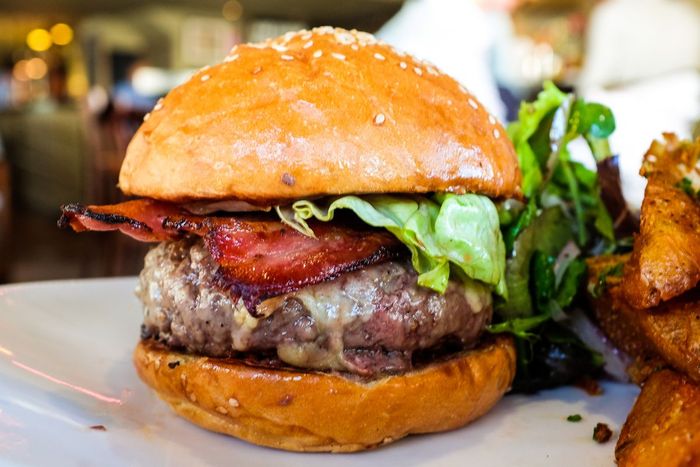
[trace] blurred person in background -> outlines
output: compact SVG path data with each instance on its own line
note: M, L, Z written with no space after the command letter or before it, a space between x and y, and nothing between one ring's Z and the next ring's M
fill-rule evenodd
M127 68L123 76L116 80L113 91L113 101L116 108L121 111L126 112L132 112L144 114L151 110L155 104L158 96L144 95L134 84L134 77L138 70L148 65L147 61L140 59L135 59Z
M11 96L12 74L12 68L13 64L10 56L5 59L0 59L0 111L11 106Z
M474 0L407 0L398 13L376 33L377 37L402 50L433 63L444 72L455 78L479 98L493 115L503 121L506 114L504 105L499 96L496 83L489 64L489 54L495 39L495 29L484 7L508 9L516 4L517 0L478 1Z
M611 107L616 117L618 130L611 137L612 150L619 154L625 195L632 206L638 207L642 201L644 181L637 173L642 156L652 140L660 137L662 132L674 132L685 138L689 138L700 117L700 2L693 0L607 0L599 4L592 13L587 34L585 62L578 83L578 90L587 99L603 102Z
M99 149L109 154L104 156L106 162L106 174L102 185L106 185L110 177L116 177L123 155L130 140L142 122L145 114L153 108L159 96L146 93L137 85L135 78L139 71L149 66L148 60L140 57L133 57L129 55L115 54L112 58L114 64L115 82L112 92L112 98L99 118L102 144L107 146ZM110 202L116 202L120 197L119 192L111 186L102 197Z
M66 63L62 60L58 60L54 65L50 67L48 72L49 94L54 101L58 103L64 104L71 103L67 92L67 68Z

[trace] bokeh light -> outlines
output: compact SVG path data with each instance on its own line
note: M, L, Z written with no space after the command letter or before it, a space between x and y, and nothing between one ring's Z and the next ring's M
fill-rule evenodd
M51 34L46 30L41 28L37 28L29 32L26 39L26 42L29 48L33 50L38 52L42 52L47 50L52 46L52 41Z
M243 12L243 8L241 4L236 0L229 0L222 6L222 14L225 19L229 21L237 21L241 17Z
M82 73L73 73L69 75L67 82L67 88L68 94L74 97L78 97L82 96L86 94L88 90L88 80L86 76Z
M70 26L64 23L58 23L51 27L50 32L52 41L56 44L61 46L69 44L72 40L74 35L73 30Z
M12 75L14 79L18 81L26 81L29 79L26 72L26 68L27 60L20 60L14 64Z
M47 65L45 61L39 57L35 57L26 61L25 69L27 77L34 80L38 80L43 78L47 72Z

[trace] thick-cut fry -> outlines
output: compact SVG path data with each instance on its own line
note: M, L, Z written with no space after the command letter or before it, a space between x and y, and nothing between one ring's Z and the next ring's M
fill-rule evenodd
M658 354L673 367L689 376L696 381L700 383L700 290L694 290L650 310L638 310L629 308L619 297L614 297L620 308L628 307L625 312L640 329L642 334L646 337Z
M639 467L646 466L656 467L695 466L700 464L700 386L671 370L662 370L651 375L647 380L622 429L615 452L618 465Z
M597 322L605 334L613 343L616 347L633 357L642 359L655 354L653 348L634 321L628 314L630 307L620 307L618 303L614 303L611 291L619 289L620 285L622 268L629 259L629 255L610 255L589 258L587 261L589 282L589 289L592 293L592 310Z
M700 383L700 290L694 290L652 309L642 310L634 308L628 304L622 292L624 280L608 274L604 280L605 284L603 293L593 300L594 313L602 329L615 345L638 360L636 369L641 376L647 372L642 367L653 367L664 366L655 357L659 357L673 367ZM597 285L600 277L625 258L617 257L601 257L589 262L589 280L592 286Z
M645 197L642 207L642 215L639 234L635 241L634 252L625 272L623 292L629 303L638 308L649 308L680 295L694 287L700 280L700 205L689 195L680 189L650 182L646 190Z
M700 157L700 139L695 142L681 141L674 135L665 134L665 144L655 141L646 154L641 174L649 178L641 211L640 232L635 241L633 254L625 269L622 291L629 304L637 308L650 308L680 295L695 287L700 280L700 205L695 194L700 186L700 168L697 164Z

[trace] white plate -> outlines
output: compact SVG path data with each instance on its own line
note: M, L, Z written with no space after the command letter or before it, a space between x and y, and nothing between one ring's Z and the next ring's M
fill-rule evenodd
M454 466L461 465L574 466L612 465L615 438L601 446L591 439L594 424L605 421L617 434L638 391L629 385L604 384L605 395L594 398L575 388L564 388L531 396L508 396L490 413L468 427L448 433L411 437L379 450L357 454L336 455L287 453L259 447L200 429L174 416L166 406L140 382L131 364L131 352L139 336L140 307L132 292L135 282L134 278L36 283L0 287L0 464L17 465L277 465L351 465ZM578 423L566 422L565 417L578 412L584 419ZM106 432L89 428L93 425L104 425Z

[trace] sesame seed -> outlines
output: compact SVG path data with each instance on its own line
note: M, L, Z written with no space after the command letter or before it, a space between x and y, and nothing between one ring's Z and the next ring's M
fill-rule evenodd
M302 40L309 40L314 35L310 32L305 32L301 37Z
M239 407L240 404L239 404L238 400L234 398L230 398L228 401L229 405L235 408Z
M315 58L319 58L323 55L323 51L321 50L317 50L311 55Z
M300 376L294 376L292 379L295 381L299 381L303 378Z
M359 46L356 44L351 44L351 49L355 51L359 50Z
M402 61L399 64L400 68L405 70L406 68L407 70L407 63Z
M346 32L336 32L335 35L335 39L340 43L344 45L347 45L352 43L355 42L355 37L352 35Z
M189 394L189 397L192 402L196 402L197 400L196 394L193 392Z
M422 71L419 67L414 67L413 70L418 76L422 76L423 72Z
M220 413L222 414L226 414L228 413L225 407L217 406L216 410Z
M275 44L274 43L271 47L275 50L279 52L283 52L287 51L287 47L281 45Z
M320 26L322 27L315 28L314 31L322 35L333 33L334 33L334 28L330 26Z
M202 67L199 71L202 72L208 70L210 67L210 65L206 65Z
M374 53L374 58L378 59L376 60L384 61L385 59L385 58L382 54L378 53Z
M373 122L374 124L378 126L382 125L385 121L385 116L383 113L379 113L374 117Z
M335 58L339 60L345 60L346 56L340 53L334 52L331 55Z
M313 41L309 41L305 43L303 47L305 49L307 49L313 46Z
M368 33L359 31L355 33L356 36L359 41L364 42L368 44L376 44L377 42L376 38L372 35Z
M657 161L657 157L653 154L651 154L647 156L648 161L654 163Z
M161 109L162 109L163 105L163 100L162 98L158 100L153 109L153 111L157 111Z
M458 84L458 89L464 94L468 94L468 90L463 86L460 84L459 86Z
M204 74L206 75L201 76L200 80L203 82L204 82L210 79L210 76L208 74Z
M254 75L255 75L261 72L263 68L261 67L263 66L257 66L250 72Z
M430 74L434 76L438 76L439 74L435 68L431 66L427 66L426 69L428 72Z
M151 114L150 113L146 113L143 118L143 120L144 122L148 120L149 119Z
M493 132L493 134L495 138L499 138L500 137L500 133L498 129L494 129Z
M284 54L280 56L281 59L285 61L290 61L294 60L294 57L290 55Z
M469 98L468 101L469 104L472 108L477 109L478 109L478 105L473 99Z
M236 60L239 58L239 54L233 54L235 55L230 55L226 57L225 56L224 62L228 63Z
M496 120L493 115L489 115L488 119L489 123L493 125L496 124Z

